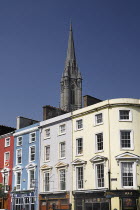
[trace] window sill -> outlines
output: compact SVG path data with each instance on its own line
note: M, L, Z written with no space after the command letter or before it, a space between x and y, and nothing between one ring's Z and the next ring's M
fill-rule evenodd
M66 159L66 157L61 157L63 158L58 158L61 160Z
M76 154L75 157L83 156L83 154Z
M50 139L52 137L45 137L44 140Z
M46 163L50 162L50 160L45 160L44 163Z
M103 150L98 150L100 151L96 151L95 154L97 153L101 153L105 151Z
M119 150L124 151L134 151L134 148L122 148Z
M79 128L81 129L76 129L75 132L83 130L83 128Z
M61 136L67 134L65 133L62 133L58 134L58 136Z
M101 123L95 124L93 125L94 127L99 126L105 124L103 122Z
M120 120L119 118L119 122L132 122L131 118L130 120Z

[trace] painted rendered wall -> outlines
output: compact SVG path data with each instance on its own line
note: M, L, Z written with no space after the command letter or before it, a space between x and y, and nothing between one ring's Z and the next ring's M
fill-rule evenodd
M15 169L18 165L19 166L22 168L21 173L22 173L21 182L21 190L28 190L28 170L26 169L27 165L32 164L38 165L35 167L35 171L36 187L37 191L38 189L38 183L39 185L38 179L39 161L39 132L38 127L39 123L33 125L17 130L15 134L14 149L14 162L13 169ZM35 145L36 150L35 155L35 161L30 162L29 159L29 147ZM17 165L16 162L16 150L21 148L22 150L22 163ZM34 132L36 133L36 141L32 143L29 142L30 137L30 133L31 133ZM22 146L17 146L17 140L18 136L22 136L23 138ZM15 173L16 171L14 170L13 182L12 188L14 189L15 183Z
M72 176L71 172L72 152L72 129L71 118L70 120L71 114L69 113L41 122L40 124L41 128L41 150L40 167L44 166L42 165L47 165L48 167L52 167L52 169L50 172L50 192L53 192L60 191L59 184L59 179L58 170L60 170L55 167L60 161L64 164L68 164L68 166L66 172L66 191L70 191L72 189L71 186L71 176ZM65 141L66 145L66 154L65 158L61 159L60 160L59 153L59 143ZM44 147L48 145L50 145L50 160L48 161L44 161ZM67 125L66 126L66 133L62 135L59 134L59 126L63 124ZM40 192L43 192L43 177L43 172L44 171L40 170ZM50 138L45 139L44 134L45 136L45 130L46 128L50 128Z
M117 181L111 181L111 190L121 189L120 168L117 163L115 156L116 156L125 152L129 152L140 156L140 140L139 142L140 136L139 130L140 118L140 103L138 99L115 99L111 100L104 101L99 103L73 112L73 160L78 158L82 160L87 161L84 168L84 190L96 189L95 176L95 171L93 165L89 160L97 155L103 156L109 158L105 163L105 188L108 188L108 170L110 164L111 174L111 178L117 178ZM126 149L128 150L120 150L120 140L119 136L120 130L124 130L133 130L134 149L132 150ZM101 152L95 152L95 134L103 131L104 150ZM119 122L119 109L130 109L132 113L132 121L128 122ZM83 144L84 150L83 155L76 156L76 139L80 137L84 138L83 139ZM94 118L96 113L103 113L103 124L95 126L94 122ZM78 131L76 129L76 120L83 119L83 129ZM76 190L76 171L77 170L73 169L73 190ZM140 165L137 163L137 186L140 186L140 178L138 175L140 172Z

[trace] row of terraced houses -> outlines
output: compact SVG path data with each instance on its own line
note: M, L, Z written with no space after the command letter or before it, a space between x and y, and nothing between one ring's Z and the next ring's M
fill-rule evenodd
M56 108L49 106L43 106L43 121L40 122L22 117L17 117L17 126L16 130L5 126L0 126L0 180L1 184L0 199L0 208L5 208L9 210L59 210L63 209L82 210L140 210L140 105L140 99L126 99L126 98L101 101L88 95L84 96L84 106L82 109L82 78L77 66L75 54L72 27L70 27L67 55L64 72L61 79L61 101L60 108Z

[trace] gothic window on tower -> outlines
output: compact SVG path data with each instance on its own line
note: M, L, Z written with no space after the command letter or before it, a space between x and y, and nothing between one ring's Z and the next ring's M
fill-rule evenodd
M73 84L71 87L71 91L70 89L71 93L71 104L74 105L75 103L75 89Z

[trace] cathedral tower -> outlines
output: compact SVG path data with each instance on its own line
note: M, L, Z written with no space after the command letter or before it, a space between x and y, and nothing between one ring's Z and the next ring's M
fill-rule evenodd
M78 65L77 67L75 52L73 36L72 25L70 25L69 38L68 43L67 56L66 58L64 71L62 75L61 82L61 95L60 108L65 111L68 112L79 109L82 107L82 79L80 71L78 69Z

